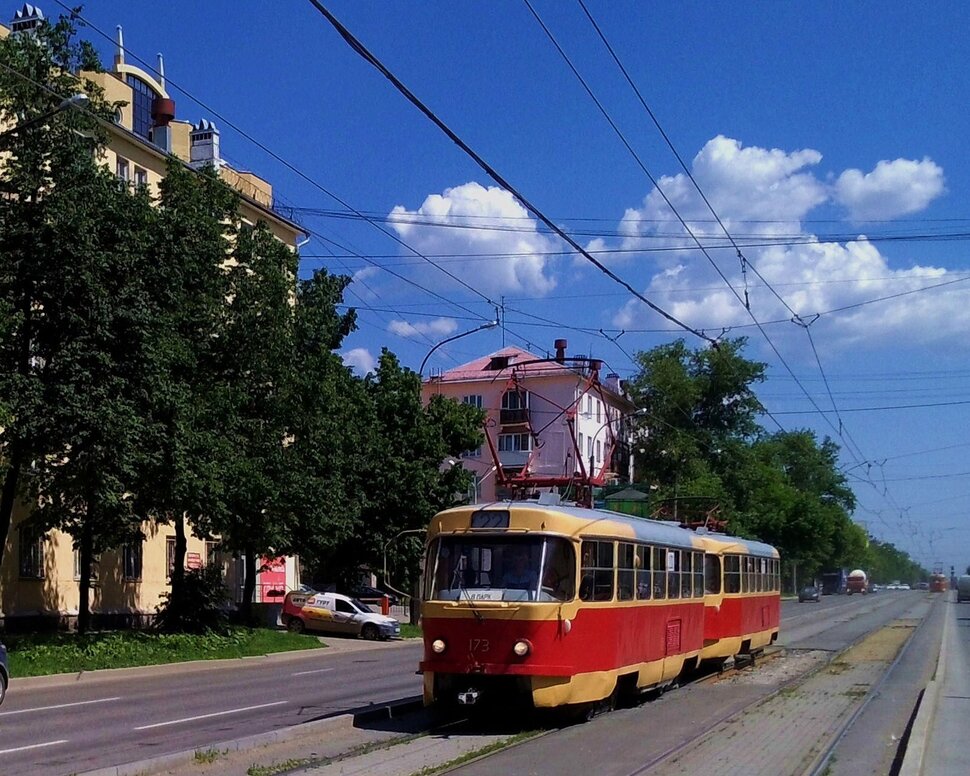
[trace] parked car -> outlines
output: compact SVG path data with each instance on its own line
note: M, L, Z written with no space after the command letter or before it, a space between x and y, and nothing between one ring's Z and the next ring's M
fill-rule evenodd
M930 586L929 582L922 581L916 584L918 585L916 586L918 590L929 590Z
M310 594L300 591L293 591L285 595L281 623L293 632L314 631L337 633L359 636L369 640L386 639L400 636L400 623L393 618L376 613L361 601L336 593L327 592Z
M820 601L820 589L816 586L813 585L804 587L799 593L798 598L798 602L807 602L811 601L818 602Z
M9 673L6 646L0 642L0 704L2 704L5 697L7 688L9 683Z
M386 595L389 599L390 606L395 606L399 605L399 598L395 594L381 590L375 587L361 585L354 588L349 591L349 595L354 598L365 600L380 599Z

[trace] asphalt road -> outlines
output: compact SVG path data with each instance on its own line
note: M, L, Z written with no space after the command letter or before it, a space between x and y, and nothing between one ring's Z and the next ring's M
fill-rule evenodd
M717 684L689 686L667 694L657 701L601 716L586 724L569 727L501 752L452 771L463 776L493 776L497 773L536 774L596 774L600 776L627 776L649 772L648 764L723 718L769 692L772 686L752 684L737 686ZM928 594L913 592L892 592L886 594L824 597L820 603L783 602L781 642L791 650L842 650L867 634L910 612ZM712 763L710 773L732 773L729 763Z
M22 774L72 774L194 748L201 749L223 742L421 693L421 677L415 674L421 651L420 643L369 644L361 651L362 643L346 643L334 638L335 648L229 662L210 667L203 664L138 670L116 678L87 678L39 687L13 680L7 699L0 709L0 771L6 776Z
M333 649L219 663L143 669L117 676L87 676L79 681L68 678L48 687L14 683L0 714L0 770L6 776L22 774L71 774L189 749L204 749L229 740L281 728L421 693L421 677L415 674L421 651L420 643L366 644L352 640L332 639ZM838 649L876 626L889 615L880 611L907 597L899 592L872 596L826 596L818 603L782 602L782 644L796 648Z

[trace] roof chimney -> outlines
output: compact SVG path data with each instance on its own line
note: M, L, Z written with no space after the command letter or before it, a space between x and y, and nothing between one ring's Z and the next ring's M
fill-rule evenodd
M13 33L28 32L35 30L43 24L44 20L44 14L40 9L30 4L24 4L22 8L16 12L10 26Z
M556 351L556 355L555 360L559 363L563 363L565 358L565 351L567 347L567 339L556 339L554 344Z
M210 163L217 168L221 165L219 132L215 124L203 118L198 125L194 126L190 136L190 165L196 169Z

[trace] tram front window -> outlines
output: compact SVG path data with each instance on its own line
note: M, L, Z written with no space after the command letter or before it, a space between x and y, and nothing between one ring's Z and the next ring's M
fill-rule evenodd
M563 539L547 537L499 536L462 536L458 537L440 537L432 548L429 558L433 569L432 583L429 592L429 600L506 601L563 601L572 599L575 594L575 557L571 544Z

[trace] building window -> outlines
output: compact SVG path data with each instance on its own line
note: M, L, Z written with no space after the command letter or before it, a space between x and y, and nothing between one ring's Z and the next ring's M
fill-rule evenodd
M473 406L479 409L483 408L483 399L482 395L467 395L462 397L462 403L464 404Z
M593 455L593 438L589 437L587 440L587 458L592 459Z
M505 393L502 398L500 417L501 424L522 423L528 421L529 396L528 392L513 390Z
M205 554L205 566L208 568L213 567L219 569L223 574L224 566L224 558L220 542L211 540L206 540L204 544Z
M596 449L596 461L601 463L602 459L602 454L601 441L597 440L595 445Z
M532 440L531 435L527 433L522 433L518 434L507 434L499 435L498 440L499 452L529 452L532 448L531 442Z
M471 450L465 451L461 454L460 458L474 458L476 459L481 458L482 451L482 447L480 445L478 448Z
M156 96L154 90L141 79L133 75L127 75L126 82L133 89L132 110L133 121L132 132L148 140L153 123L152 115L152 105Z
M148 175L145 169L135 166L134 171L134 182L137 187L148 186Z
M19 546L20 578L43 579L45 575L44 565L45 551L45 538L44 534L28 526L22 526L19 531Z
M120 156L117 158L116 169L116 175L119 180L127 183L130 179L130 166L128 160Z
M587 409L586 413L587 417L592 417L592 397L587 394Z
M142 578L143 554L143 539L139 537L123 545L122 549L124 577L125 581L140 581Z
M601 422L601 402L597 399L595 404L596 410L596 422Z
M581 432L579 432L578 437L578 449L581 457L584 445L584 434Z
M80 548L75 545L73 552L73 577L76 581L81 579L81 555ZM89 580L97 583L99 575L99 557L96 555L92 557L90 569Z
M171 578L173 574L175 566L175 554L176 540L174 536L166 537L166 577Z

